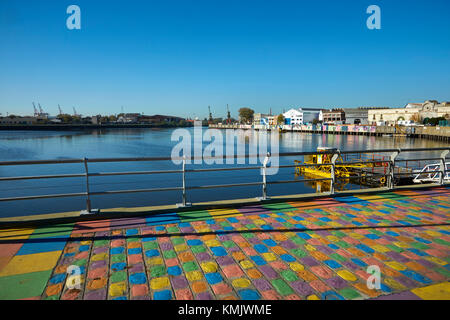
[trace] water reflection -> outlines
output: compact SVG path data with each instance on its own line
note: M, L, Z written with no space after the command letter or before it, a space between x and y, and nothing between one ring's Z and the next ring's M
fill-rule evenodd
M171 141L171 135L174 129L137 129L109 129L59 132L27 131L0 131L0 161L77 158L140 157L168 157L177 141ZM319 147L334 147L343 150L355 150L397 148L424 148L448 146L445 142L403 137L384 137L287 132L279 135L279 152L291 152L314 151ZM0 198L24 195L83 192L84 188L84 179L63 180L59 178L51 181L45 180L4 182L0 182ZM92 178L92 191L166 187L179 186L181 181L179 175L154 175L150 176L121 176ZM84 199L67 198L0 203L0 216L5 216L70 211L83 209ZM99 207L143 206L169 204L180 202L180 192L160 192L148 194L132 194L94 197L93 202ZM19 176L85 172L81 164L52 165L0 167L0 176ZM218 172L195 176L189 174L187 182L196 185L205 185L256 181L261 178L256 171L247 170L226 173ZM197 190L189 194L189 200L193 202L260 196L260 187L240 187L215 190ZM108 163L90 164L90 172L162 170L178 168L171 162ZM272 195L289 192L302 193L315 191L320 188L324 192L329 188L325 182L320 185L299 183L294 185L272 185L269 190ZM260 137L255 130L240 133L241 142L247 136L247 142L265 138L269 149L273 133L268 133L266 137ZM400 154L402 158L414 159L439 156L439 152L429 153ZM289 180L294 178L294 168L282 172L270 179ZM280 164L292 164L297 157L280 158ZM227 145L232 145L236 148L236 140L229 141L223 137L224 155ZM193 127L187 129L193 136ZM203 142L204 149L210 142Z

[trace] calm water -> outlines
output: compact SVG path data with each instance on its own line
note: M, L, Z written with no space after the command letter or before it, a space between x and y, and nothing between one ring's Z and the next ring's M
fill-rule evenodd
M60 132L45 131L0 131L0 161L78 158L137 157L169 157L176 142L171 140L172 129L110 129L104 130ZM448 144L440 142L399 137L378 137L331 135L296 133L283 133L279 139L280 152L290 152L313 151L319 146L326 147L336 147L342 150L355 150L376 149L397 147L402 148L422 148L444 146ZM85 192L85 178L71 178L69 179L56 179L0 182L0 198L61 193ZM91 191L125 190L130 189L168 187L181 187L181 174L158 174L154 175L91 177ZM8 202L0 202L0 217L50 213L81 210L85 208L85 198L74 198L48 199ZM92 208L108 208L173 204L182 201L180 192L162 192L127 194L92 197ZM187 185L206 185L261 181L259 170L236 171L196 174L187 174ZM188 201L193 202L256 197L261 195L261 187L257 186L188 191ZM65 173L84 173L83 164L58 164L56 165L10 166L0 166L0 176L20 176ZM90 172L161 170L181 168L170 162L152 162L112 163L90 164L89 168ZM315 187L302 183L280 185L272 185L268 187L269 195L315 192ZM294 179L294 168L280 169L276 176L268 177L269 181ZM438 153L418 154L414 153L407 156L411 159L438 155ZM281 164L293 164L294 157L280 159ZM188 168L198 168L202 165L192 165ZM222 168L227 165L215 165Z

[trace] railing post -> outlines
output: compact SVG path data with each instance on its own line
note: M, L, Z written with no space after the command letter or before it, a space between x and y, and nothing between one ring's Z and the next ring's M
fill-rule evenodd
M441 157L440 170L440 182L439 180L440 185L442 185L444 184L444 180L446 175L446 156L449 154L450 150L444 150L441 154L440 159Z
M262 197L258 198L261 202L262 201L270 199L267 197L267 188L266 171L267 165L270 159L270 152L268 152L263 162L263 165L261 169L263 178L262 195Z
M88 163L88 159L84 157L83 161L85 169L86 185L86 210L81 211L80 215L84 215L91 214L99 213L100 210L98 209L92 209L91 206L90 194L89 179Z
M191 203L187 203L186 188L186 156L183 156L182 165L182 203L177 204L177 207L190 207L191 205Z
M397 149L399 150L394 152L390 155L390 160L388 164L389 165L388 169L389 169L388 173L387 186L389 190L395 189L394 188L394 183L395 171L394 173L395 167L395 160L398 155L401 151L401 149Z
M340 153L339 149L335 151L338 153L334 153L331 159L331 181L330 190L330 194L335 194L335 182L336 178L335 171L336 161Z

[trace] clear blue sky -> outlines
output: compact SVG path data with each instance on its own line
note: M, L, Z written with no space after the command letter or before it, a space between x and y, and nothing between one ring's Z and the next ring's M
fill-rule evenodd
M408 102L421 102L427 99L450 100L450 28L448 24L450 1L354 0L325 1L211 0L180 1L166 0L157 1L39 0L0 0L0 110L1 114L32 114L32 101L41 103L45 111L55 115L59 103L65 112L72 112L72 105L84 115L120 113L123 105L126 112L206 117L208 104L216 117L225 116L227 102L235 118L239 107L249 106L260 112L279 112L292 106L315 107L403 106ZM82 30L66 29L66 8L71 4L80 5ZM381 30L368 30L366 7L376 3L381 9Z

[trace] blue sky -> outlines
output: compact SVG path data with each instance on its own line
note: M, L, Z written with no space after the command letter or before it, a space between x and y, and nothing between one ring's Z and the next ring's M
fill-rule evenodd
M212 0L181 1L167 0L162 1L36 0L1 0L0 5L0 108L1 114L32 114L32 101L42 105L47 112L57 115L59 103L65 112L72 112L73 105L82 114L120 114L122 105L125 112L206 117L208 104L216 117L225 116L228 103L235 118L240 107L248 106L259 112L279 112L292 106L314 107L403 106L409 102L421 102L427 99L450 100L450 29L448 25L449 1L355 0L326 1ZM67 30L66 25L66 7L76 3L81 9L81 30ZM381 8L381 30L368 30L366 8L373 3Z

